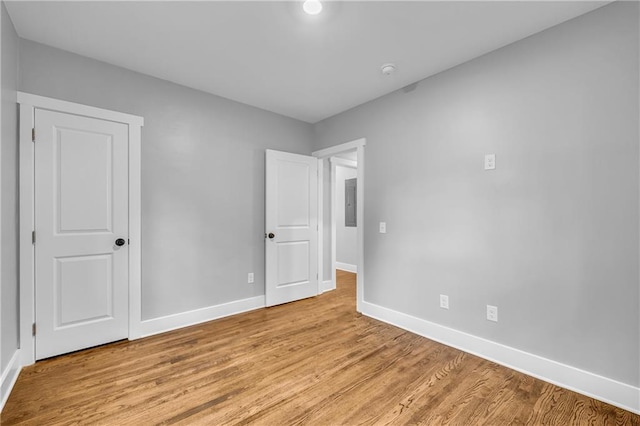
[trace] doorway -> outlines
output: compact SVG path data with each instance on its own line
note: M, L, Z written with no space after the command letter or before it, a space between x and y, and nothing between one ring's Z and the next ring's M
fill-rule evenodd
M335 181L335 173L332 173L331 158L335 156L334 163L344 161L357 166L356 178L357 182L356 205L356 263L351 265L357 270L356 287L356 310L360 313L364 294L365 269L364 264L364 202L365 180L365 153L366 139L362 138L349 142L313 152L313 156L318 158L319 181L319 200L318 204L319 216L319 280L319 293L335 289L336 283L336 230L331 216L337 216L341 213L332 214L333 207L336 203L331 200L336 191L330 191Z
M339 270L353 273L357 273L357 226L357 151L353 151L330 157L331 175L331 184L330 189L331 197L331 257L332 271Z

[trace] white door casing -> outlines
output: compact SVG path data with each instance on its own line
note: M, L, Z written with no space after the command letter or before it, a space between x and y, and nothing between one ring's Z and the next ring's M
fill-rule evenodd
M128 207L128 129L125 124L40 109L35 109L35 131L38 137L35 147L35 228L37 240L35 246L36 308L36 360L110 342L128 337ZM114 241L119 238L126 243L118 247Z
M128 176L127 186L128 218L128 234L129 244L116 253L125 258L128 265L126 272L128 299L128 324L123 336L132 339L141 338L141 244L141 135L144 119L138 116L21 92L17 93L20 109L20 144L19 148L20 166L20 300L20 342L19 357L21 366L33 364L36 359L36 339L33 333L36 317L36 293L35 248L42 240L42 234L36 234L37 244L32 244L32 232L36 229L35 216L35 187L36 145L41 140L42 132L34 137L36 110L54 111L80 117L90 117L124 125L128 144L128 162L125 166L125 172ZM89 261L73 270L67 266L77 266L68 261L65 265L67 277L97 269L96 262ZM86 310L95 309L96 305L89 304L72 314L88 316ZM109 246L106 252L115 256L114 241L109 237ZM67 314L62 320L67 323L79 320ZM89 224L86 222L79 227L81 231L85 231ZM61 227L73 227L66 220ZM42 331L42 324L38 324L37 335ZM98 256L97 263L108 261Z
M265 285L266 305L272 306L318 295L318 251L317 172L317 158L271 150L266 150L266 198L265 220L266 224L265 247L266 281Z

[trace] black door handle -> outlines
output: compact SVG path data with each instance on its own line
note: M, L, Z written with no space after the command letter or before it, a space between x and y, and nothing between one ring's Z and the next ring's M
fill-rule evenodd
M117 240L116 238L115 245L118 246L122 246L124 245L126 241L122 238L118 238Z
M268 236L268 238L272 239L275 238L275 234L273 233L269 233Z

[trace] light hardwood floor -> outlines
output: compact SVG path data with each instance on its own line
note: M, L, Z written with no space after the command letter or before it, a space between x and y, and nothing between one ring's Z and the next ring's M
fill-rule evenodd
M640 416L546 383L490 362L355 313L355 275L339 272L338 290L314 298L239 315L131 342L120 342L42 361L24 369L1 415L1 425L99 424L122 425L172 424L347 425L425 424L478 425L533 424L538 425L640 425Z

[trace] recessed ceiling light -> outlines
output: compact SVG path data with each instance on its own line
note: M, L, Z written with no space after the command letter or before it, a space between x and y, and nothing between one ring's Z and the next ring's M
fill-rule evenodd
M381 72L385 75L389 75L395 72L396 68L396 65L392 63L386 63L381 66Z
M311 15L315 15L319 14L322 10L323 6L319 0L306 0L303 4L303 9L307 14Z

